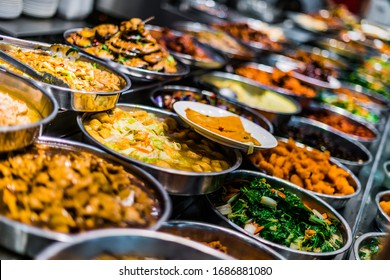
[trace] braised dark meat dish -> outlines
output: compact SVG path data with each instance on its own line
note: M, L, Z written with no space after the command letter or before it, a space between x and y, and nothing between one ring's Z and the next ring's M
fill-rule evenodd
M225 32L229 34L234 37L239 39L246 43L260 45L264 48L275 51L280 51L284 48L280 42L272 41L267 34L255 29L251 27L246 23L240 22L226 22L222 23L216 23L211 26Z
M176 73L176 62L166 49L162 47L144 26L145 22L138 18L133 18L128 21L124 21L119 26L111 24L104 24L91 28L84 28L77 32L70 34L67 41L78 46L87 52L100 58L112 60L126 66L140 68L154 71L172 73Z
M160 34L160 36L156 37L160 45L169 50L180 53L189 55L199 60L211 60L205 51L200 46L196 44L195 40L188 34L183 34L180 36L175 35L170 29L164 28Z

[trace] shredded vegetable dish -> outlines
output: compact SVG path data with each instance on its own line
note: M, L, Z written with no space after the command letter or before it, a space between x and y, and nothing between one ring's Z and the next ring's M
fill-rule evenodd
M289 191L282 188L275 189L262 178L247 179L245 178L236 178L224 184L222 196L222 204L217 206L217 210L231 221L254 235L290 248L303 251L314 252L331 252L337 250L343 246L343 239L338 228L338 221L332 218L326 213L321 213L315 209L312 209L307 205L298 197Z
M84 122L84 127L91 136L104 145L113 150L127 156L143 162L166 168L196 172L217 172L228 169L231 165L224 155L222 150L217 145L201 136L188 128L181 128L173 118L160 118L153 113L142 110L125 111L119 108L110 111L94 114Z
M22 62L40 72L46 72L55 76L63 80L72 89L91 92L108 92L120 90L122 88L121 83L121 78L115 74L99 68L94 64L87 61L71 59L65 56L52 55L48 52L37 50L26 50L19 48L15 48L7 51L7 53ZM4 65L8 69L19 74L26 75L22 72L0 60L0 65Z

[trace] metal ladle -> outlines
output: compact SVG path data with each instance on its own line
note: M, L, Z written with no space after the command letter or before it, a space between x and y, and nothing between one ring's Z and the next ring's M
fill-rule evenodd
M27 65L21 62L2 50L0 50L0 59L1 59L17 68L18 69L35 79L41 82L46 83L57 86L66 88L70 88L68 84L63 81L63 80L58 78L53 75L46 72L39 72Z

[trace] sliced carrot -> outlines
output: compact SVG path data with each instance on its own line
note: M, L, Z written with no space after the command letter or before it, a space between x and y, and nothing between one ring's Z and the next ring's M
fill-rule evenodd
M140 147L135 147L136 149L144 153L148 153L149 155L150 151L144 148Z
M270 189L271 192L275 193L280 197L284 199L286 198L286 195L282 192L278 190L274 189Z
M254 233L255 234L259 233L263 228L264 230L264 226L257 226L257 227Z
M305 203L303 203L304 206L311 211L313 210Z
M323 213L322 215L326 220L328 218L327 213Z

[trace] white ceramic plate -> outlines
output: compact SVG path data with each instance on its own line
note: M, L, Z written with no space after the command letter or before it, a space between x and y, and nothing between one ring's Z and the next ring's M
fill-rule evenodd
M220 144L239 149L249 151L253 146L253 149L263 149L277 147L277 140L272 134L260 126L248 120L228 111L209 105L197 102L187 101L179 101L174 103L173 107L175 111L186 123L192 127L199 133L205 137ZM233 116L239 117L243 125L244 129L252 135L252 137L259 141L261 144L260 146L248 144L225 137L213 132L193 122L187 118L185 110L189 108L202 114L216 117Z

